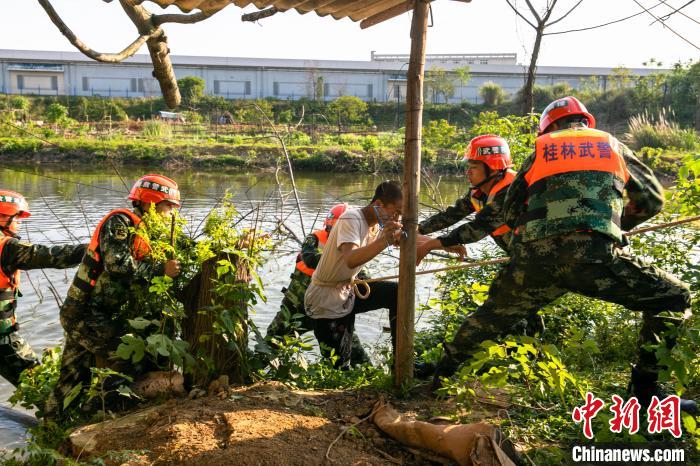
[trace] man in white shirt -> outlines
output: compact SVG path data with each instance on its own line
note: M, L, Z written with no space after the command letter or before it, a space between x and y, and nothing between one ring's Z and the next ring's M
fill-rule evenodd
M360 271L363 265L378 255L390 245L398 245L402 235L400 219L402 200L402 186L394 181L384 181L377 188L370 204L360 209L350 209L339 218L328 239L321 259L314 273L304 301L306 312L314 320L314 333L322 349L322 354L328 358L332 349L338 358L336 366L347 370L351 364L350 352L356 314L383 308L389 309L392 343L394 345L398 284L390 281L371 283L371 295L366 300L356 296L350 283Z

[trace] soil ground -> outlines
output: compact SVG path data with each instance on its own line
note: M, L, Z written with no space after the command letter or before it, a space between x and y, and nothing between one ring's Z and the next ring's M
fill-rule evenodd
M127 450L134 453L107 464L140 465L339 465L439 464L444 462L426 452L409 449L389 438L368 421L358 422L370 413L379 395L367 392L327 391L307 391L293 390L280 383L266 383L231 389L226 393L194 400L176 399L145 410L139 421L128 426L110 426L95 433L93 455L102 456L106 453ZM390 400L399 412L427 420L445 406L427 396L406 401ZM329 447L343 430L347 431L328 451ZM475 412L473 417L480 418L487 414Z

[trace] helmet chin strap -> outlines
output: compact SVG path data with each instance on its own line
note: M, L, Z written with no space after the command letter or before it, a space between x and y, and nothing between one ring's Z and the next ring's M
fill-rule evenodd
M483 180L479 183L475 185L472 185L471 190L473 190L480 189L483 185L497 177L502 175L504 171L505 170L499 170L490 175Z
M1 225L0 228L5 235L8 236L15 238L20 238L20 237L17 233L13 232L10 228L12 224L14 221L16 215L11 215L13 216L10 216L6 224L5 225Z

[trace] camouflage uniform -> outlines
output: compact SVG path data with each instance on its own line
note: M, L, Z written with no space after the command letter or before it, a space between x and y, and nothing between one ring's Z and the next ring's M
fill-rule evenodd
M6 243L2 250L0 262L4 274L10 277L18 270L28 270L46 268L68 268L77 265L84 253L86 245L70 245L49 247L22 242L18 239L11 237ZM4 315L0 322L0 375L16 387L18 383L20 374L23 370L37 365L39 361L31 347L21 336L18 331L20 325L15 322L14 312L16 307L16 298L22 295L18 291L15 298L0 301L0 313Z
M132 364L128 361L110 361L110 356L120 343L120 337L130 331L127 319L137 316L135 294L147 287L153 277L164 274L164 264L151 262L147 257L139 261L134 258L134 235L130 230L134 226L132 220L123 214L113 214L105 222L99 234L99 248L102 264L102 269L91 292L86 293L78 287L80 268L70 288L60 313L60 319L65 332L65 343L63 351L59 381L47 404L47 417L57 417L63 409L64 400L74 387L80 384L85 388L89 385L91 377L90 367L108 367L131 376L153 369Z
M272 338L281 339L286 335L290 335L295 331L302 335L313 328L313 320L307 316L304 310L304 295L311 282L311 277L300 270L297 267L291 275L291 280L287 288L283 288L284 297L279 310L267 328L266 337L268 341ZM302 261L310 269L316 269L323 253L318 237L312 233L306 237L296 261ZM353 334L351 360L360 364L370 362L370 358L365 351L357 335ZM363 275L362 271L358 276Z
M453 206L435 214L419 224L419 233L427 235L451 226L476 212L474 218L445 235L439 237L441 244L446 247L477 242L492 233L504 224L502 209L507 190L503 189L496 194L492 201L487 203L478 213L472 203L472 192L467 193L464 197L457 200ZM508 253L512 234L509 232L503 235L493 237L496 244ZM479 192L476 200L485 203L488 195Z
M474 218L448 233L438 238L444 247L476 242L490 235L498 246L509 255L512 236L512 230L498 235L492 234L504 225L503 212L503 205L506 197L507 189L500 189L491 201L487 202L489 195L477 190L476 194L470 192L456 201L455 205L435 214L419 224L419 233L424 234L429 234L446 228L455 224L475 212ZM543 331L545 327L542 316L535 314L525 319L515 319L510 327L513 334L521 334L534 335ZM472 202L480 202L483 207L477 212Z
M654 354L641 348L644 343L656 343L654 335L665 329L665 322L676 324L679 319L658 316L661 312L682 313L690 307L690 294L687 286L671 275L632 256L620 248L622 240L619 229L629 230L657 214L663 206L662 189L652 171L636 158L631 151L606 133L598 132L611 137L630 174L624 188L629 201L623 213L622 202L622 187L612 189L612 183L602 184L602 173L591 171L574 172L547 178L548 183L541 193L545 200L541 206L532 206L536 198L534 186L529 186L526 177L534 164L537 151L528 158L508 191L503 208L506 223L513 228L518 227L511 243L511 261L502 268L492 282L487 301L463 321L452 343L445 344L446 355L441 362L438 375L450 375L461 361L477 350L481 341L498 338L507 329L509 322L529 316L569 291L619 304L642 314L643 322L639 337L640 354L637 369L650 374L659 372ZM580 229L570 223L572 210L579 214L613 218L618 214L619 228L614 220L608 222L607 227L588 219L584 223L596 226ZM528 209L543 209L546 216L521 228L523 216L527 216ZM558 198L567 198L564 209L559 209ZM613 231L602 233L606 228Z

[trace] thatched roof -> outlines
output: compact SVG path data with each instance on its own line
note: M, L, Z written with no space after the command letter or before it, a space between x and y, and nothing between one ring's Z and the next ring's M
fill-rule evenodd
M216 11L232 3L242 8L252 4L261 10L273 7L280 11L294 9L301 14L305 14L309 12L314 12L320 16L329 15L338 20L348 17L353 21L362 21L361 27L368 27L399 15L413 9L414 0L278 0L252 1L242 0L151 0L162 7L166 7L173 4L186 13L196 9L204 11ZM472 0L456 0L466 2Z

